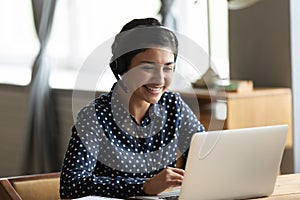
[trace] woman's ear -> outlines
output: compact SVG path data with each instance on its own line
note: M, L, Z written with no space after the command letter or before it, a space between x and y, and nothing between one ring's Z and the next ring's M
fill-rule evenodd
M116 79L117 79L118 83L126 94L127 93L130 91L128 89L123 82L120 77L118 70L118 63L116 59L115 61L114 61L110 63L110 67Z

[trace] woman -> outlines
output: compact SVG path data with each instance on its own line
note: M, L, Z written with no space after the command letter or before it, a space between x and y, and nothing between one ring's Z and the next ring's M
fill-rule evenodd
M185 170L175 167L178 157L186 157L188 148L192 134L196 132L204 131L204 127L200 123L189 107L185 104L178 94L167 90L171 83L178 51L178 42L174 33L164 27L155 19L149 18L133 20L125 25L116 37L112 47L112 57L110 66L118 81L112 88L110 92L102 95L84 108L79 112L76 123L72 130L72 134L62 169L60 192L61 198L76 198L90 195L125 198L136 195L155 195L169 188L181 185Z

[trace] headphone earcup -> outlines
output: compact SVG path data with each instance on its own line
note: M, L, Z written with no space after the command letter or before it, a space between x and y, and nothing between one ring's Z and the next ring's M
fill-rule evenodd
M117 73L118 69L117 71L118 68L117 61L114 61L110 63L110 67L113 73L116 74L114 73L119 74Z
M115 73L119 75L125 74L123 73L126 71L123 59L121 58L123 57L120 57L118 58L112 62L110 63L110 67L114 74Z

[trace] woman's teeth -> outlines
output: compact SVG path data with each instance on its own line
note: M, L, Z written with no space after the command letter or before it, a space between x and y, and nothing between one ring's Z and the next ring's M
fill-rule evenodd
M162 87L153 87L145 86L146 88L152 91L158 91L162 89Z

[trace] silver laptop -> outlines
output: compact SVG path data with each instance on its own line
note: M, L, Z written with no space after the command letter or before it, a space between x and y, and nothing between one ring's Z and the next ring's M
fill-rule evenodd
M272 194L274 189L275 183L279 170L288 131L288 125L277 125L275 126L269 126L229 130L215 131L196 133L192 138L187 162L183 182L180 190L164 193L157 196L144 196L134 197L137 199L175 199L179 195L179 200L222 199L242 199L254 197L268 196Z

